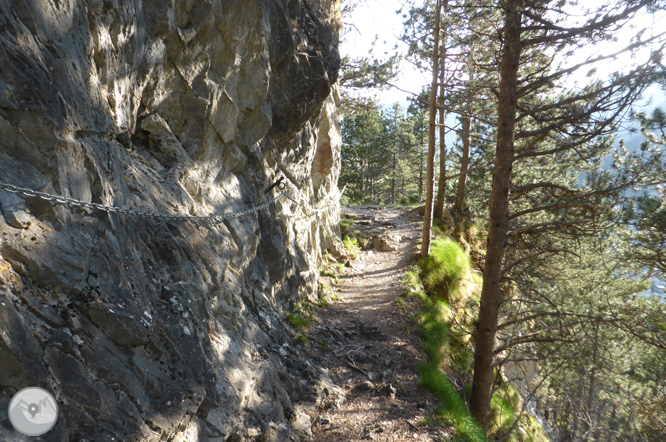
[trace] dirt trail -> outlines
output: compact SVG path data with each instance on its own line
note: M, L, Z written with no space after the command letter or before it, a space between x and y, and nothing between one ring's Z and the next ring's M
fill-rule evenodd
M338 407L333 404L322 407L312 418L313 440L318 442L333 441L337 442L370 440L379 441L441 441L436 429L425 424L423 418L429 416L437 403L435 396L419 387L417 363L423 359L418 327L412 316L416 306L407 302L402 308L396 301L402 290L402 276L414 257L422 223L413 222L414 213L395 209L343 208L343 212L362 216L364 224L385 228L390 236L402 238L395 243L396 251L361 250L357 259L340 274L337 295L343 298L317 311L317 319L310 335L310 344L314 359L329 371L331 377L345 392L347 401Z

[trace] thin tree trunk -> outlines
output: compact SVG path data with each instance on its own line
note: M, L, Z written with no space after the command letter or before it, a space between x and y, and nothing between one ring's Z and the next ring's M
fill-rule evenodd
M592 409L594 394L595 380L597 360L598 338L599 325L600 324L596 323L595 332L595 337L593 354L592 367L590 375L589 387L588 391L588 395L586 407L588 415L587 427L584 439L585 442L590 438L594 424L593 419L593 413Z
M365 179L364 177L365 167L362 161L361 163L361 168L360 166L361 171L360 184L360 195L361 199L363 198L365 187Z
M395 149L395 147L394 146L393 157L393 168L392 185L391 204L395 206L396 196L396 179L397 161Z
M503 257L507 238L509 207L509 197L514 149L514 135L516 120L517 81L521 50L521 18L522 0L507 0L505 10L504 43L501 67L501 75L498 105L498 126L495 165L490 206L487 246L480 306L477 328L472 393L470 406L471 412L484 429L488 429L488 422L493 376L493 366L494 346L501 296L501 277Z
M424 164L423 160L422 155L421 155L419 167L419 180L418 185L419 199L419 203L423 200L424 176Z
M572 421L571 430L571 437L573 441L578 438L580 418L583 410L583 402L582 398L583 394L583 379L582 375L580 376L578 390L576 396L576 402Z
M437 197L434 212L434 218L441 219L443 215L446 185L446 159L447 155L446 146L446 134L444 125L446 116L444 108L445 89L443 85L445 81L445 68L446 46L446 40L443 38L442 47L440 80L439 109L439 122L440 162L439 181Z
M464 197L469 161L471 130L471 116L465 116L463 131L463 143L461 165L458 185L455 204L455 213L459 216L464 211Z
M429 138L427 168L425 213L423 223L423 233L421 253L422 257L427 257L430 252L430 248L432 224L432 219L434 204L434 186L435 182L434 169L435 145L436 115L439 64L439 43L440 23L442 0L437 0L435 15L434 44L433 51L433 73L430 98L429 117Z
M459 216L463 213L464 207L464 199L467 175L469 164L469 159L471 139L471 110L472 92L468 89L466 106L467 114L465 117L463 131L463 144L460 173L454 209L457 216ZM473 72L471 67L469 73L469 79L470 85L473 80Z

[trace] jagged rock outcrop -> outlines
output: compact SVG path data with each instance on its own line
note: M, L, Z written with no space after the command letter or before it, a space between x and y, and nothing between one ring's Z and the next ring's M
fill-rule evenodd
M186 441L297 440L308 435L301 406L340 397L324 373L309 363L289 340L282 321L284 312L303 296L316 296L318 262L324 250L340 255L337 209L314 215L283 197L263 210L214 225L134 217L63 205L0 191L0 440L23 440L5 418L9 397L24 386L40 386L55 393L61 416L53 430L35 441ZM286 191L305 206L317 206L336 200L340 153L336 83L340 59L337 50L340 17L334 0L33 0L0 2L0 182L95 203L160 213L206 215L238 212L263 203L280 191L263 192L280 174L286 176Z

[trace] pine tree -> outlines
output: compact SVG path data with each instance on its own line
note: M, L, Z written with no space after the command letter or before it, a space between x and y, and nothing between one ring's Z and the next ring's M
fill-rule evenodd
M529 245L531 236L559 230L572 235L593 234L596 211L608 201L602 198L619 187L604 174L587 178L588 189L560 184L557 180L539 181L524 175L522 182L513 182L515 168L538 165L551 166L546 162L561 161L560 165L572 165L578 157L588 163L600 160L600 154L607 151L608 143L593 141L613 131L616 120L654 77L658 59L654 57L640 68L623 75L614 75L607 81L598 81L581 90L566 90L562 81L568 74L591 64L593 60L558 68L554 66L554 53L567 49L572 49L610 37L629 18L638 11L655 4L651 2L618 2L601 8L581 26L566 26L566 13L553 3L544 2L530 3L520 0L508 0L500 5L505 21L501 34L502 45L501 78L498 93L497 135L483 284L476 339L471 411L483 426L487 426L493 378L495 340L505 277L510 270L517 271L519 266L530 257L567 253L560 249L535 249ZM647 43L642 41L629 44L623 51L629 51Z
M423 226L423 234L421 252L422 257L427 257L430 253L431 232L433 220L434 200L435 168L434 164L435 150L436 114L437 95L439 76L440 56L439 52L440 46L440 16L442 5L442 0L437 0L435 8L435 23L433 32L434 38L434 46L432 60L432 81L430 97L429 116L429 137L427 167L426 190L426 196Z

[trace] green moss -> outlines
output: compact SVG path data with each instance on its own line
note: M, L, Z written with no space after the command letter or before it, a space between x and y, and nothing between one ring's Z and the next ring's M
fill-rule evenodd
M490 431L493 433L501 432L501 430L508 429L515 421L520 410L521 403L521 399L516 387L510 384L505 384L496 391L491 400L490 423Z
M526 434L529 438L524 440L527 442L550 442L550 438L546 432L541 424L532 416L528 416L525 423L522 428L524 429Z

